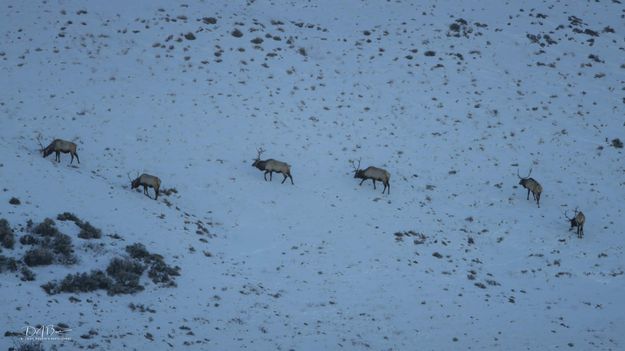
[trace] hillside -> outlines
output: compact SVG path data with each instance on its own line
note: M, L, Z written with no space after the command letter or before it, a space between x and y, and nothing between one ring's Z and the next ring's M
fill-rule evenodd
M77 263L31 266L34 282L3 267L0 289L4 349L31 343L20 339L28 325L65 325L67 340L41 340L42 349L163 350L486 350L618 350L625 347L625 235L625 164L622 143L625 138L625 7L621 1L585 2L472 2L233 1L173 3L169 1L115 1L3 2L0 14L0 182L0 213L15 233L15 247L1 249L0 255L20 261L31 247L22 238L33 233L28 223L54 219L59 230L71 238ZM104 291L49 294L41 287L71 274L106 269L111 259L129 256L125 248L138 242L180 271L172 288L141 275L142 292L111 295ZM259 147L267 150L262 156L290 163L295 185L276 175L270 183L251 165ZM387 169L391 174L391 194L353 178L353 160ZM59 163L41 156L38 135L44 145L58 137L77 143L80 165L64 153ZM130 179L143 172L158 175L168 192L155 201L130 188ZM55 218L66 211L102 230L100 239L82 239L78 225ZM518 182L528 171L544 187L539 209ZM586 214L585 236L579 240L563 216L578 207Z

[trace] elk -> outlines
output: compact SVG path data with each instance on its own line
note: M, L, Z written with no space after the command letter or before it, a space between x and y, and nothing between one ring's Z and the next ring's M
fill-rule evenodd
M286 180L288 176L293 186L294 184L293 179L291 173L290 165L284 162L272 159L260 160L260 155L265 151L260 147L257 151L257 156L254 160L252 166L264 172L264 178L267 182L266 176L267 174L271 175L269 181L272 181L272 172L280 173L285 177L281 183L282 185Z
M161 181L158 177L147 174L144 173L137 177L133 180L128 177L131 182L131 189L134 189L140 186L143 186L144 194L149 197L148 188L149 186L155 190L155 200L159 199L158 198L160 185L161 185Z
M584 234L584 231L585 215L575 207L575 212L573 217L569 218L567 214L567 211L565 211L564 215L566 219L570 222L570 226L569 231L573 229L575 227L577 227L576 233L577 233L578 238L582 238Z
M389 184L390 177L390 173L383 169L371 166L366 168L365 170L360 169L360 158L358 161L358 165L356 165L354 161L350 161L350 162L354 168L354 178L362 179L359 185L361 186L364 181L370 178L373 182L374 189L376 189L376 180L382 182L384 186L383 193L387 190L387 194L390 194L390 182Z
M78 146L72 142L60 139L56 139L51 142L45 149L41 143L41 137L40 135L36 138L40 146L40 150L45 158L51 154L51 153L55 152L55 160L60 163L60 153L70 153L71 157L70 165L72 163L75 156L79 164L80 163L79 158L76 151Z
M519 184L523 186L524 188L528 189L527 197L528 201L530 192L532 193L534 200L536 200L538 206L540 209L540 197L543 189L541 185L534 179L530 177L532 170L531 167L529 173L527 177L521 177L519 174L517 168L517 175L520 179Z

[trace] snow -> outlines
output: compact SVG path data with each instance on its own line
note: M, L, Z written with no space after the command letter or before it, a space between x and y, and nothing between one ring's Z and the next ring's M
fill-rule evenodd
M28 325L66 323L71 329L68 341L43 341L45 349L142 349L361 350L555 349L618 350L625 346L624 218L625 176L623 150L610 145L613 139L625 139L625 53L625 8L620 2L383 1L228 1L175 3L164 1L6 1L2 3L0 61L0 218L6 218L20 237L26 224L69 211L104 231L98 251L78 236L74 225L57 221L61 230L72 237L81 261L75 266L35 266L36 281L21 282L18 274L2 272L0 320L5 332L21 332ZM104 268L112 257L125 256L124 247L137 241L182 269L175 288L162 288L145 279L146 290L133 295L109 296L105 292L47 295L40 285L72 273ZM251 162L262 145L265 156L290 163L295 184L265 181ZM387 195L367 181L360 187L349 162L358 159L391 172L391 193ZM39 155L38 133L46 143L57 137L77 142L81 163L69 165L69 155L63 153L60 164ZM128 178L143 172L160 176L163 188L176 188L179 193L153 200L130 189ZM519 184L516 174L530 171L544 188L539 209ZM578 206L586 214L585 237L578 239L562 215ZM450 25L463 18L471 32L449 35ZM414 244L415 237L394 235L408 230L427 236L424 244ZM18 336L4 336L0 343L5 348L21 344ZM25 249L18 243L14 250L2 249L3 255L19 258ZM146 305L156 313L131 311L129 303ZM211 233L196 234L198 219ZM20 206L9 205L10 197L20 198ZM240 39L230 34L236 27L244 34ZM216 24L202 22L203 17L215 17ZM541 35L535 43L527 35ZM190 31L197 39L184 39Z

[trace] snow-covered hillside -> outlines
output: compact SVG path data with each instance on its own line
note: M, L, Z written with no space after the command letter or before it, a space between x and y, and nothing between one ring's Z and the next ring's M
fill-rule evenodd
M30 233L27 224L69 212L103 230L101 239L81 239L74 223L57 221L58 229L72 238L78 264L31 266L35 281L22 281L19 272L1 272L0 310L4 349L25 345L24 329L35 325L65 325L67 340L42 340L43 349L164 350L486 350L619 350L625 348L625 217L625 165L621 140L625 139L625 5L620 1L190 1L54 1L2 1L0 16L0 218L6 219L17 236L14 249L2 248L0 255L20 260L29 247L19 240ZM41 286L74 273L105 270L111 258L126 256L125 247L138 242L181 270L175 287L162 287L143 276L144 292L110 296L104 291L48 295ZM264 156L290 163L295 184L263 181L263 174L251 166L259 147L266 149ZM81 163L70 165L68 153L58 163L39 154L38 134L46 143L57 137L77 142ZM354 178L350 161L360 159L365 166L381 166L391 172L391 194ZM178 190L155 201L130 188L129 178L143 172L160 176L164 188ZM523 175L530 171L544 188L539 209L518 184L517 171ZM578 207L586 214L585 237L578 239L562 214Z

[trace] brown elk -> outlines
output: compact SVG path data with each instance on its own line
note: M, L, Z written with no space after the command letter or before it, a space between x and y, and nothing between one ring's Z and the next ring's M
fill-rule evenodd
M373 182L374 189L376 189L376 180L382 182L384 186L383 193L387 190L387 194L390 194L390 173L384 169L371 166L366 168L365 170L360 169L360 158L358 161L358 165L356 165L354 161L350 161L350 162L354 168L354 178L362 179L359 185L361 186L364 181L370 178Z
M267 174L271 175L269 181L271 181L273 172L280 173L285 177L281 183L282 184L286 181L287 177L290 178L291 183L294 185L293 179L291 175L291 171L290 167L287 163L275 160L274 159L260 160L260 155L265 151L261 148L257 150L257 156L252 165L254 167L264 172L264 178L267 182L266 176Z
M519 184L528 190L527 197L529 201L529 195L531 191L534 199L537 203L537 204L540 209L540 197L543 190L542 186L534 179L530 177L532 170L531 168L527 177L521 177L519 174L517 168L517 175L520 179Z
M584 232L585 215L580 210L579 212L577 208L576 207L575 212L573 217L569 218L567 214L567 211L565 211L564 215L566 219L570 222L570 226L569 231L575 227L577 227L577 228L576 232L579 239L583 238Z
M155 190L155 200L159 199L158 198L161 181L158 177L147 174L144 173L137 177L133 180L128 176L131 183L131 189L134 189L140 186L143 186L144 194L149 197L148 188L149 186Z
M60 139L56 139L51 142L48 146L44 148L41 142L41 137L38 135L37 140L40 146L40 150L45 158L54 152L55 154L55 160L60 163L60 153L70 153L71 157L70 165L73 161L75 156L79 164L80 163L78 155L76 151L78 146L72 142Z

